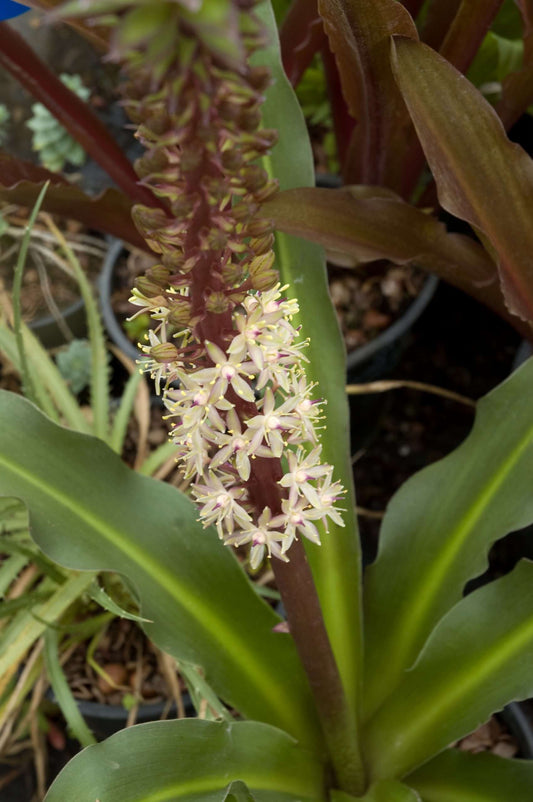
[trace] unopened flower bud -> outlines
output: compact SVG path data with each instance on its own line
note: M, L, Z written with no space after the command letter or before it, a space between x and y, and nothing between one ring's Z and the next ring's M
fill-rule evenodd
M166 111L162 108L150 114L152 115L146 120L144 126L152 135L161 136L171 129L172 125L172 120Z
M172 343L164 342L152 346L149 353L154 360L159 363L167 363L176 361L179 353L177 348Z
M277 179L268 182L263 188L258 191L254 192L254 199L260 204L265 202L278 192L279 186Z
M274 242L274 236L272 233L268 233L260 237L250 239L249 245L250 249L257 255L264 254L271 250Z
M149 298L154 298L162 294L162 290L160 286L156 283L152 281L146 276L140 276L136 281L136 286L139 291L144 297Z
M201 163L203 155L203 148L197 145L190 145L182 150L180 160L180 166L182 173L190 172L198 168Z
M163 210L139 205L135 205L132 210L132 216L136 226L143 237L148 238L160 229L165 229L169 222L167 216Z
M233 287L241 284L244 278L244 273L242 265L240 263L236 263L232 261L228 261L221 269L221 274L225 284L229 287Z
M193 207L192 200L175 187L173 192L177 192L172 199L171 204L173 213L177 218L182 219L187 218L192 213Z
M248 191L255 193L259 192L265 185L267 181L267 175L264 169L257 165L250 165L242 170L241 173L242 180Z
M175 272L180 270L183 264L184 260L184 256L180 251L176 250L167 250L162 256L161 260L164 267L168 268L171 272Z
M228 100L220 102L218 109L218 113L222 120L226 122L233 122L237 120L240 113L240 109L239 105Z
M249 72L249 81L253 88L260 92L266 90L271 83L271 74L269 68L265 66L253 66Z
M278 272L273 267L275 256L272 250L267 253L256 257L251 262L248 267L251 282L254 289L260 291L266 291L272 288L278 282L279 278Z
M271 221L264 218L257 218L250 221L246 226L246 230L245 235L251 237L260 237L273 231L273 225Z
M270 149L277 143L279 136L277 129L261 129L257 134L257 138L258 144L261 148L266 149Z
M245 220L255 214L259 210L259 206L247 200L245 200L238 203L232 207L231 211L233 218L237 221Z
M154 149L135 161L135 169L140 178L143 178L149 175L163 172L168 165L168 161L166 155L159 149Z
M169 314L167 319L170 324L176 327L188 326L191 319L191 309L190 302L184 298L179 298L172 301Z
M210 230L205 240L206 247L207 249L216 251L223 250L226 245L227 241L227 236L224 232L217 228L215 228Z
M239 124L242 130L250 132L257 129L261 121L261 112L258 106L254 106L243 110L239 118Z
M241 167L242 163L242 154L238 150L234 149L230 149L225 151L221 154L221 160L223 167L227 170L232 172L237 170Z
M230 307L230 303L224 293L216 291L211 293L206 297L205 306L207 311L219 314L226 312Z
M146 275L152 282L162 288L167 287L169 283L169 279L171 272L168 268L161 264L156 265L147 270Z

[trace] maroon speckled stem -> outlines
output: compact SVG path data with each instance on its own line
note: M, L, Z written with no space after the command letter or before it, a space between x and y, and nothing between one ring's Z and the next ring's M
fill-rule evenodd
M365 773L359 746L357 723L351 719L345 693L324 622L312 575L302 543L297 539L287 553L289 563L273 558L272 566L287 616L290 632L309 680L328 747L338 786L347 793L360 796L365 789Z

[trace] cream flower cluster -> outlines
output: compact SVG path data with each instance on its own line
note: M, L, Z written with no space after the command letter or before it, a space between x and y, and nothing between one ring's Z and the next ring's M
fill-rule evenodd
M328 520L344 525L336 503L343 493L340 483L332 481L332 466L321 463L321 451L316 432L321 403L312 399L313 384L307 382L303 367L305 342L298 342L298 333L290 319L299 310L296 301L283 299L279 284L271 290L247 295L233 313L234 335L225 351L211 342L204 343L208 364L192 370L176 357L179 349L165 338L165 323L161 316L158 336L152 332L150 345L142 346L148 358L143 366L163 388L163 399L173 424L171 436L178 449L178 458L186 477L192 480L192 490L204 525L214 524L224 542L235 546L251 544L250 560L253 568L258 567L266 553L283 559L295 538L303 536L316 543L321 543L317 523L328 525ZM250 499L248 485L256 458L281 459L284 472L280 480L281 510L275 514L267 506L261 511L255 511ZM150 307L153 317L159 313L154 299L144 299L137 293L131 301ZM170 385L176 379L178 387ZM255 414L247 414L253 407Z

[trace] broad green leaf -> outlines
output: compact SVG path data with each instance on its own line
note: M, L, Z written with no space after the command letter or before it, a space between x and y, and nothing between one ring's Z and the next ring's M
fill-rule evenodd
M383 521L378 559L368 570L365 580L366 676L366 716L371 715L394 688L405 670L413 664L435 624L461 597L465 582L485 571L488 549L494 540L533 522L533 497L530 478L533 471L533 408L530 401L533 388L533 362L532 358L503 383L479 402L474 427L465 441L450 455L412 477L392 499Z
M348 409L345 392L345 354L337 321L329 298L323 250L303 239L277 234L278 265L283 283L289 284L301 307L296 325L301 324L303 333L311 341L304 355L310 360L306 368L309 380L318 382L317 394L327 402L323 409L325 429L321 436L324 460L335 466L334 477L341 480L348 492L345 498L345 528L330 524L329 533L322 534L322 546L309 545L307 550L332 646L343 681L354 699L360 682L361 627L359 598L360 552L349 449L349 432ZM274 16L269 3L261 3L256 9L271 35L270 45L255 56L272 69L274 83L267 93L263 121L266 126L280 130L280 139L265 164L271 176L279 179L281 189L314 185L313 163L305 123L298 102L282 68Z
M432 215L425 213L404 201L392 191L379 187L352 186L336 190L313 188L292 189L278 194L264 205L263 211L279 231L303 237L337 251L351 255L362 263L384 258L399 264L414 263L435 274L464 291L491 308L514 325L520 325L525 336L530 332L529 325L525 325L507 310L498 282L496 265L484 249L470 238L459 234L446 233L446 227Z
M396 780L385 779L373 784L369 790L361 800L361 802L421 802L421 797L416 791L400 782Z
M28 505L32 535L47 555L66 567L88 571L113 570L127 575L138 591L142 604L141 615L155 623L146 625L146 631L159 646L179 658L204 666L208 680L222 697L244 715L265 720L283 728L305 741L314 741L317 731L308 687L290 638L271 631L280 618L258 597L230 550L223 547L213 529L203 530L197 520L194 505L175 488L132 472L102 441L55 426L24 399L4 391L0 393L0 419L10 424L4 427L0 447L0 493L21 498Z
M381 780L371 786L364 796L356 798L341 791L336 790L330 793L330 802L352 802L358 799L362 802L421 802L421 798L417 792L411 788L396 780L390 780Z
M403 777L459 738L474 730L510 701L527 698L533 694L533 562L521 561L510 574L476 591L457 604L436 626L414 667L404 674L402 681L369 723L364 740L371 772L373 777Z
M336 58L344 96L351 114L358 121L348 157L349 164L346 168L346 177L349 182L367 184L390 184L390 166L400 167L399 157L403 157L402 140L409 122L401 97L392 74L389 57L390 37L395 34L418 39L417 30L408 12L398 0L319 0L318 8L323 19L330 47Z
M437 185L440 203L448 211L472 224L488 240L498 259L503 293L510 311L526 320L533 320L533 264L530 257L533 246L533 234L530 223L533 209L533 162L522 148L508 140L501 123L491 106L473 86L445 60L425 45L406 38L395 38L392 52L392 61L395 74Z
M88 748L71 761L52 785L46 797L46 802L162 802L190 802L224 802L229 790L241 802L243 786L247 787L256 802L325 802L323 769L315 755L303 749L284 732L257 722L210 722L197 719L184 719L138 725L121 731L104 742Z
M532 797L533 781L533 761L527 760L505 759L489 753L471 754L450 748L410 775L408 781L418 790L425 802L503 802L509 800L513 802L530 802Z

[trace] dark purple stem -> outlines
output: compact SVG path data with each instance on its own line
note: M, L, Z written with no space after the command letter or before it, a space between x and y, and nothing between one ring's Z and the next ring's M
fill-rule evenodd
M328 747L338 786L347 793L360 796L365 789L365 776L358 738L357 724L351 719L345 693L326 629L312 575L302 543L297 539L287 552L289 562L285 563L278 559L272 559L272 566L287 616L290 632L309 680Z

